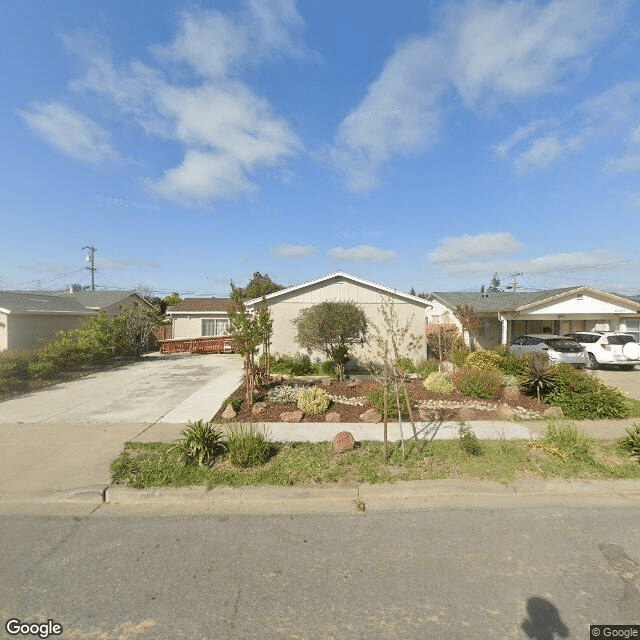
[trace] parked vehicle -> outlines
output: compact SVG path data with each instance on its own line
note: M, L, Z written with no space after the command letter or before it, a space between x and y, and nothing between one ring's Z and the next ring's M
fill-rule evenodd
M615 365L628 370L634 369L635 365L640 363L640 346L631 334L616 332L605 332L586 331L582 332L572 332L566 335L578 342L586 349L589 359L588 368L596 369L601 365Z
M589 361L587 352L583 346L571 338L549 334L544 334L540 335L527 335L516 338L509 344L509 350L513 353L519 355L524 355L535 352L543 352L547 354L551 364L566 363L574 366L578 368L583 368L587 366Z

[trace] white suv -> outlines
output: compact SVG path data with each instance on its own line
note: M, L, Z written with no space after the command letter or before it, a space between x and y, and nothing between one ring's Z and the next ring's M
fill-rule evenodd
M586 331L582 332L572 332L566 335L584 346L588 354L589 361L588 368L596 369L601 365L617 365L624 369L632 370L636 364L640 364L640 346L631 334L615 332L603 332Z

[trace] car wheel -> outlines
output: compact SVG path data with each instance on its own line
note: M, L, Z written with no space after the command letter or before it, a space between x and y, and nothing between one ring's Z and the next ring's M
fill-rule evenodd
M599 368L599 365L595 357L592 353L588 353L588 363L586 366L588 369L595 370Z

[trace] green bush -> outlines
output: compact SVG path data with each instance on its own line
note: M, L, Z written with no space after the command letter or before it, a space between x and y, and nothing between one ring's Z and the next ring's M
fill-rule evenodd
M633 426L626 429L626 435L619 439L620 444L626 449L630 451L632 455L640 456L640 422L633 424Z
M286 355L277 357L271 356L270 363L270 369L271 373L282 374L293 376L299 376L310 375L314 373L314 367L308 354L297 354L293 356ZM264 364L264 357L262 357L260 362Z
M416 367L416 372L420 377L424 379L431 373L439 371L439 360L427 359L419 361Z
M314 415L324 413L330 405L330 399L326 392L323 389L315 387L301 390L298 394L297 401L298 408L305 413Z
M501 373L507 375L518 377L521 377L524 373L526 365L526 356L517 355L511 352L505 347L500 347L495 351L499 356L498 366Z
M337 377L336 366L334 362L330 360L326 360L318 365L318 370L320 374L333 377Z
M237 414L243 402L243 398L241 397L231 397L226 400L224 404L225 409L227 405L231 404L232 407Z
M407 374L412 374L416 372L416 367L412 360L408 357L401 356L397 359L396 364L396 368L400 371Z
M193 423L189 423L186 429L182 431L182 438L169 450L174 450L178 454L178 458L186 465L195 464L199 466L209 466L213 464L217 458L223 455L226 449L221 431L213 426L211 422L205 422L201 419Z
M365 395L369 401L378 411L382 416L384 409L384 393L382 388L367 391ZM387 392L387 416L390 418L397 418L398 416L396 396L395 391L389 390ZM408 408L404 395L400 390L399 395L401 412L403 416L408 416Z
M555 366L555 389L544 396L544 402L551 405L560 407L566 417L574 420L591 419L620 419L629 417L630 409L625 397L620 390L605 385L593 375L589 374L565 364Z
M435 393L446 394L453 392L455 390L455 386L451 380L444 374L440 372L431 372L426 378L423 383L426 389Z
M477 437L471 428L461 425L459 428L459 442L462 449L469 455L478 456L482 453L481 445Z
M227 439L228 458L230 463L235 466L244 468L260 466L268 460L272 453L273 447L263 433L259 431L252 425L241 425L230 430Z
M462 369L452 374L452 381L459 392L466 396L473 397L491 399L497 398L501 394L502 387L500 375L496 373L474 370Z
M499 366L501 358L500 354L495 351L485 350L472 351L467 357L464 364L464 368L473 370L488 371L496 373L500 373L500 368Z
M20 388L30 379L29 366L33 359L33 353L29 352L15 351L6 351L0 354L0 392L9 392Z
M460 340L452 347L450 354L450 361L458 367L463 369L466 360L470 352L469 348Z
M53 378L55 375L57 370L55 364L50 360L44 357L35 357L32 361L28 363L28 372L30 377L35 380L45 380Z

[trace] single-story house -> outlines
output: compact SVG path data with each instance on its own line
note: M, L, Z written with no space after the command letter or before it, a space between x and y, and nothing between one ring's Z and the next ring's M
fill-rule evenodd
M110 316L116 316L120 314L121 310L121 306L127 309L132 309L136 304L140 304L154 308L152 304L141 295L135 291L101 290L96 291L90 290L83 290L79 291L71 291L62 295L72 297L79 301L85 308L99 312L103 312Z
M427 329L434 325L454 325L463 334L458 309L466 307L472 309L480 324L478 329L470 335L465 330L464 334L467 345L490 349L502 344L507 344L513 339L524 334L550 333L563 335L571 331L629 331L640 343L640 299L607 292L586 286L569 288L531 292L487 292L483 293L459 292L436 292L429 295L428 300L431 306L427 313Z
M86 308L76 298L57 295L21 292L0 291L0 350L15 349L35 349L40 347L44 341L54 338L58 331L75 328L88 316L96 315L96 311Z
M274 354L294 354L302 349L295 343L296 329L293 323L302 309L327 301L354 301L362 307L369 321L381 327L382 321L379 309L385 300L392 299L401 325L410 319L412 332L418 336L423 336L426 310L431 306L427 300L341 272L337 272L317 279L280 290L265 297L246 301L246 307L254 310L264 303L270 311L273 319L273 332L271 350ZM186 342L209 337L221 338L228 335L228 309L231 302L230 298L188 298L166 310L172 319L173 341L163 341L163 350L194 350L188 346L177 345L178 341ZM317 358L321 354L312 354Z

